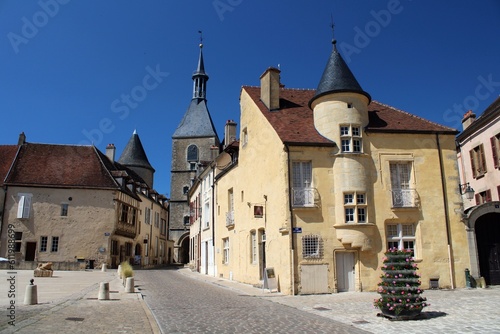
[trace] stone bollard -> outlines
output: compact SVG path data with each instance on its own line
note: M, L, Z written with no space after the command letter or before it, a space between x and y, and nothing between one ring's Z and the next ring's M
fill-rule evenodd
M104 263L103 262L101 270L102 272L106 272L107 270L107 265L108 264Z
M31 284L26 287L24 302L25 305L33 305L37 304L37 285L34 285L34 279L31 279L30 282Z
M126 279L125 292L128 293L133 293L135 292L134 283L134 277L127 277Z
M117 276L118 274L119 278L122 278L122 269L121 265L118 265Z
M98 300L109 300L109 294L110 292L109 287L109 283L105 282L101 282L100 285L98 296Z

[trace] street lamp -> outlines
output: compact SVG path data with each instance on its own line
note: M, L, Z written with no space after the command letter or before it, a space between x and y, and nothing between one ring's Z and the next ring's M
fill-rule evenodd
M465 193L466 198L469 200L473 199L474 195L474 189L470 186L468 182L464 184L459 184L459 190L461 195L464 195Z

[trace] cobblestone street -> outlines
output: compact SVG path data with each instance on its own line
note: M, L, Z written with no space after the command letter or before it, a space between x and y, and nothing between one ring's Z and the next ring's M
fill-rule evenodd
M179 271L169 270L137 271L137 284L143 295L146 302L155 316L163 333L311 333L367 333L364 331L326 318L254 296L246 294L222 285L210 284L182 275Z

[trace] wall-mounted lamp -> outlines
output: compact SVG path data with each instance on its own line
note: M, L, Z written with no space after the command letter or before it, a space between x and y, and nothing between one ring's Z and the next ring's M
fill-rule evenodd
M459 190L461 195L465 195L468 200L469 200L473 199L475 190L470 186L468 182L464 184L459 184Z

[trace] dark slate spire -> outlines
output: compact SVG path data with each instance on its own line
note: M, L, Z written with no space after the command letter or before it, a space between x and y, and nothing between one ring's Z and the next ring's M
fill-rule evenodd
M145 168L150 170L154 172L154 169L149 162L144 149L142 145L141 141L136 131L134 130L133 134L122 153L118 162L123 165L127 167L136 167Z
M309 103L309 107L311 107L312 102L316 99L324 95L340 92L352 92L364 95L371 101L371 96L361 88L361 87L351 71L341 56L336 47L336 40L332 40L333 47L332 52L325 68L321 79L319 83L315 94Z
M174 138L184 138L195 137L199 138L204 137L218 137L209 112L207 107L206 92L206 83L208 80L208 76L205 72L202 50L204 44L200 43L200 51L197 69L193 74L193 97L189 106L181 122L172 136Z

